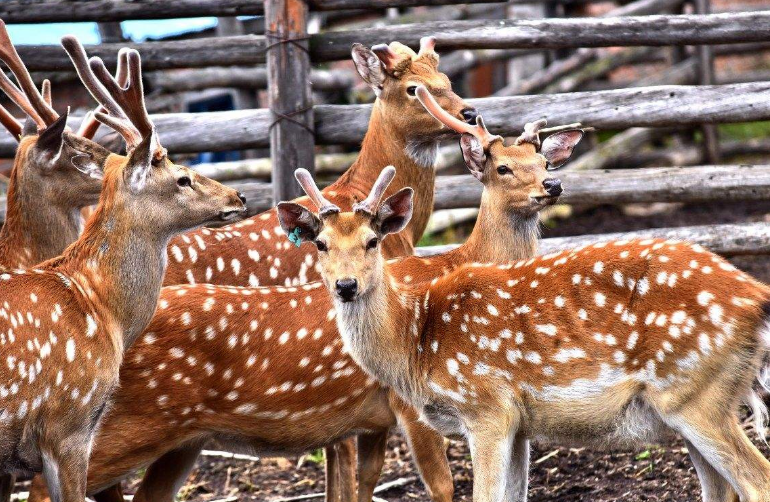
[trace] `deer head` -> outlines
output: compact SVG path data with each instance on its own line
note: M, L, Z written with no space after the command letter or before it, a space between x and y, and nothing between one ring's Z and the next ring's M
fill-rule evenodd
M418 99L432 116L447 127L461 134L460 144L465 162L472 175L482 182L491 196L514 211L533 214L544 206L555 203L562 191L561 182L549 172L563 165L569 158L575 146L583 136L583 131L571 124L566 131L561 127L550 130L556 132L540 142L539 133L550 131L542 128L546 125L545 119L525 124L525 130L512 145L506 146L501 136L493 135L488 131L481 116L476 117L475 125L470 125L457 119L443 109L428 90L419 86L416 93Z
M295 175L301 186L319 210L318 215L294 202L283 202L278 204L278 214L281 227L287 234L311 241L316 245L323 279L330 291L342 301L348 302L367 292L380 278L383 271L383 260L379 245L387 235L401 231L411 219L413 190L407 186L381 202L382 196L395 175L395 168L388 166L381 173L367 198L354 206L352 212L342 213L339 208L325 199L308 172L303 169L296 170Z
M233 219L245 212L245 198L235 191L203 176L184 166L174 164L168 157L166 151L161 145L145 106L142 82L140 54L135 50L123 49L119 56L126 68L125 84L121 83L108 72L102 60L95 57L89 60L82 45L74 36L67 36L62 39L62 44L72 60L81 79L94 98L106 112L97 111L93 117L114 129L125 139L128 157L110 156L105 169L105 190L111 191L114 202L128 209L131 214L142 215L134 224L139 228L159 229L169 233L176 233L205 224Z
M406 137L407 151L414 160L423 165L432 165L437 141L454 136L454 131L433 120L416 99L416 90L420 85L429 90L448 113L460 120L473 123L478 112L453 92L448 77L438 70L439 57L435 50L435 38L425 36L421 41L418 53L398 42L376 45L370 49L360 44L353 44L352 57L358 72L362 78L372 89L377 97L373 113L381 115L381 119L387 122L389 132L393 137Z
M48 204L64 208L79 208L95 204L99 199L103 165L111 152L91 140L96 129L92 125L75 134L66 127L67 114L60 115L51 107L51 90L49 81L43 81L42 92L37 89L11 41L4 23L0 19L0 58L12 72L18 84L13 83L4 73L0 71L0 88L28 117L28 125L24 127L5 109L0 106L0 121L13 136L21 141L12 177L26 194L44 201ZM84 124L93 123L87 119Z

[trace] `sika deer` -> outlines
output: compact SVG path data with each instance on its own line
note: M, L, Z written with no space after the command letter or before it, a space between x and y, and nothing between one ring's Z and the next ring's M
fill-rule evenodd
M66 247L77 239L82 227L80 209L96 203L101 189L102 167L110 152L81 134L74 134L66 129L67 114L59 116L44 95L39 92L13 46L4 23L0 19L0 57L13 72L21 89L2 73L0 77L0 87L28 115L35 130L30 135L22 136L22 126L8 111L0 106L0 120L12 135L20 141L8 185L6 218L0 233L0 266L11 268L26 268L61 254ZM50 86L44 82L45 93L50 99Z
M96 113L96 119L118 129L127 141L128 157L109 156L104 169L104 188L97 207L82 236L59 256L30 271L18 270L0 275L3 283L0 314L0 345L5 346L6 363L0 370L0 394L3 398L0 419L3 441L0 445L0 471L7 473L22 471L43 472L54 501L83 502L88 460L92 437L107 401L116 384L123 353L150 320L160 290L165 264L165 246L172 235L195 226L231 217L246 210L237 192L169 162L161 148L143 103L139 54L128 50L126 54L128 87L121 87L108 73L100 59L90 61L99 78L89 81L89 88L111 114ZM65 37L64 44L77 45L75 39ZM77 67L82 76L87 67Z
M751 387L766 366L769 344L770 289L698 245L660 240L606 242L505 265L470 264L429 283L403 287L390 275L378 250L380 240L405 226L410 216L412 191L405 188L381 203L346 214L327 206L318 216L293 204L279 205L283 228L290 232L298 227L324 250L319 256L325 284L334 298L338 326L349 354L373 377L396 391L442 433L469 438L475 475L474 501L526 500L528 440L534 437L601 445L653 441L670 430L684 437L708 501L730 499L737 493L742 501L770 501L770 464L747 438L738 421L737 409L743 400L753 407L758 429L764 434L767 411ZM380 196L394 172L387 168L372 190Z
M387 432L398 417L410 440L419 469L434 500L449 501L452 497L452 481L443 451L443 439L417 422L415 413L394 396L367 378L342 350L334 319L334 310L327 293L317 283L300 287L244 288L204 285L167 287L162 290L159 309L151 325L127 355L111 411L105 417L93 450L88 482L89 492L99 491L152 461L134 501L172 501L205 440L215 438L241 448L245 445L256 451L302 451L340 439L362 430L377 433L359 436L361 466L359 500L369 501L381 469ZM547 196L550 177L546 169L547 159L535 153L533 146L523 144L499 149L489 156L488 166L510 165L511 173L473 166L485 189L478 223L469 240L453 252L428 258L406 257L391 261L389 271L403 281L429 280L456 268L472 257L510 259L527 256L536 249L536 231L520 233L522 220L536 218L536 209L555 200L553 196L539 202L530 198ZM494 232L516 236L495 241L478 230L488 228L482 218L502 224ZM424 101L450 127L464 127L443 112L429 98ZM480 144L496 143L482 126L465 132L476 135ZM569 154L554 147L554 139L544 144L561 159ZM282 310L298 311L296 315L277 318L272 313ZM40 494L34 490L29 501L40 501ZM312 193L313 200L324 200L322 194ZM521 141L535 141L529 132ZM573 143L558 142L570 151Z

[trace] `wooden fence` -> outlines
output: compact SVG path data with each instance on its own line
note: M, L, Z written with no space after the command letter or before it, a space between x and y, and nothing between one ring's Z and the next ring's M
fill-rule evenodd
M267 88L271 107L222 112L157 114L153 117L164 145L173 153L238 150L271 147L273 182L234 181L248 198L251 212L267 209L275 200L293 197L299 192L290 174L297 165L313 167L315 145L355 145L363 138L372 106L312 104L312 90L348 89L356 80L351 74L311 68L312 64L347 59L353 41L369 45L396 40L416 47L420 36L434 35L442 53L442 70L454 76L485 62L522 57L547 50L580 49L566 58L558 59L514 85L507 86L492 97L472 100L492 132L509 136L520 132L524 123L545 116L554 124L579 121L600 130L626 130L577 161L574 170L560 174L567 189L561 200L566 203L690 202L732 200L767 200L770 196L770 166L719 165L720 159L744 151L748 144L720 144L714 124L770 120L770 82L737 76L728 84L714 71L714 58L770 50L770 11L735 11L711 14L707 0L693 0L690 14L681 14L684 0L637 0L599 17L523 19L474 19L393 24L374 28L307 33L308 20L318 12L355 12L401 7L465 4L529 4L536 0L481 1L427 0L267 0L265 4L252 0L7 0L0 4L0 15L8 24L71 21L113 22L128 19L157 19L173 17L265 15L265 33L132 44L141 50L144 66L154 89L198 90L210 87ZM702 146L684 146L679 158L694 159L703 166L599 171L624 149L636 150L668 128L699 127L704 139ZM649 230L625 235L629 237L655 235L688 238L726 254L770 253L770 225L753 223ZM662 76L643 80L643 86L569 93L617 68L670 59L661 47L698 45L693 54L682 50ZM436 209L478 206L481 186L469 176L439 176L436 189ZM71 72L71 64L59 46L20 46L18 52L33 72ZM544 240L543 249L547 250L603 239L595 236ZM86 49L111 63L123 43L105 43ZM5 135L0 136L0 157L12 157L17 142ZM209 166L209 173L233 181L233 172ZM591 0L550 0L551 4L580 5ZM770 152L767 142L754 146L757 151ZM290 39L294 41L268 50L275 42ZM274 122L279 115L291 115L292 119ZM664 82L689 85L655 85ZM605 47L624 48L606 52Z

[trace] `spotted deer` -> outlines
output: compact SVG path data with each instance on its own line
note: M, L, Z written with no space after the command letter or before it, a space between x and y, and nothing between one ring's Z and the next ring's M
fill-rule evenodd
M8 183L6 217L0 233L0 266L11 268L26 268L61 254L66 247L76 240L82 228L81 208L97 203L101 188L102 167L110 152L90 139L95 131L91 126L74 133L66 129L67 114L59 115L50 105L50 83L44 82L44 93L38 91L12 43L4 23L0 19L0 58L11 70L19 85L14 84L4 73L0 74L0 87L29 118L31 127L25 128L4 108L0 107L0 121L19 144Z
M165 266L165 247L172 235L206 223L231 219L246 210L237 192L171 162L160 145L144 105L139 54L135 51L125 52L128 79L125 88L112 78L99 59L92 59L89 88L111 115L97 112L94 117L119 131L126 141L129 153L127 157L109 155L103 170L103 190L96 209L80 238L59 256L26 271L20 269L0 274L3 286L0 295L0 343L5 361L0 370L0 431L4 439L0 446L0 473L43 472L54 501L77 502L84 501L88 457L93 436L108 399L118 380L118 370L125 351L148 323L157 303ZM80 44L71 37L62 41L69 49ZM78 70L82 76L89 63L79 60Z
M394 170L388 167L374 185L372 202L344 212L319 198L318 215L291 202L278 205L283 228L290 233L301 227L303 235L317 243L324 284L333 298L337 324L347 352L369 375L395 391L441 433L467 437L473 458L475 502L527 499L528 440L535 438L608 446L655 440L672 431L683 437L702 484L704 501L770 501L770 465L748 438L738 420L738 406L745 402L753 408L758 430L764 435L767 410L752 388L766 369L769 339L770 289L698 245L657 239L605 242L501 265L469 264L427 283L403 286L388 270L379 250L381 240L406 226L411 213L413 191L407 187L379 203Z
M121 371L121 383L96 439L89 472L88 492L97 492L151 462L134 501L171 501L207 439L262 452L293 452L321 446L363 430L371 433L359 436L359 501L370 501L383 463L387 431L399 420L409 439L417 464L433 499L448 502L452 497L452 480L443 451L443 438L423 426L409 407L369 378L351 361L342 349L330 298L320 283L299 286L256 288L205 285L165 287L161 292L160 307L150 326L128 353ZM484 164L469 166L485 187L479 219L469 239L455 251L429 258L405 257L390 261L389 270L400 280L410 282L428 280L454 269L473 257L505 261L534 255L537 243L535 225L538 209L555 201L553 178L545 167L563 162L581 135L569 130L554 135L557 139L570 134L571 141L558 141L566 150L556 148L552 135L542 144L549 157L539 155L531 142L539 141L535 130L541 123L528 126L516 145L494 150ZM469 129L441 109L435 100L418 87L417 94L428 109L448 126L477 138L463 145L498 144L482 124ZM488 220L500 224L493 231L506 236L496 241L488 237ZM119 500L119 492L102 492L103 500ZM39 502L43 496L34 488L29 501ZM289 310L294 315L275 317L274 311Z
M451 130L433 120L420 104L415 95L417 86L424 85L435 95L440 104L454 116L472 123L478 113L452 91L450 80L438 69L439 57L435 50L435 40L431 37L421 38L419 52L397 42L377 45L370 49L360 44L353 44L352 58L361 77L376 95L367 131L357 159L344 175L324 190L325 195L341 207L348 208L364 198L383 165L392 164L399 168L399 176L392 186L415 186L420 196L410 227L390 241L384 250L387 257L394 257L412 254L416 243L423 234L432 211L435 180L434 162L439 141L455 135ZM275 208L235 224L217 229L204 229L176 237L169 245L169 268L163 285L207 283L244 286L297 285L320 279L315 264L315 252L296 248L283 238ZM337 463L351 465L352 442L348 442L336 452L327 449L327 459L333 460L332 471ZM332 475L327 485L333 490L340 475ZM349 474L346 478L338 482L349 488L351 481ZM329 500L335 502L339 496L330 492ZM297 201L302 204L310 204L305 197Z

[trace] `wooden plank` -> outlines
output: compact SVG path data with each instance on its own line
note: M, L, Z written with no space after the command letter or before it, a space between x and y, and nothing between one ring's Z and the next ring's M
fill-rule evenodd
M105 22L123 21L129 19L151 19L184 18L211 16L235 16L260 15L264 13L262 2L257 0L80 0L3 0L0 4L0 16L7 24L24 23L82 22L88 21Z
M307 51L307 28L308 6L303 0L266 0L266 24L271 46L267 56L269 106L271 111L270 143L274 200L290 200L304 194L294 177L294 172L299 166L314 172L314 134L313 105L310 81L310 57Z
M468 101L479 109L491 131L496 134L519 135L525 123L546 116L552 125L578 122L601 129L626 129L632 127L670 127L701 124L770 120L770 81L718 86L667 86L562 94L473 99ZM152 115L163 144L172 153L236 150L268 146L268 129L271 119L268 109L200 113ZM359 144L368 126L371 105L318 105L314 107L316 144ZM0 132L0 157L12 157L17 143L4 130ZM72 118L71 124L77 128L78 119Z
M267 89L267 69L263 67L211 67L206 68L183 70L153 72L148 74L148 79L151 85L152 90L161 90L165 92L175 92L196 91L214 88ZM353 72L338 69L333 71L325 70L311 70L310 77L312 88L317 91L348 89L356 83L357 79Z
M765 223L746 223L742 224L729 224L694 226L673 228L661 228L639 231L602 234L594 234L572 237L541 239L539 253L543 254L607 241L641 239L656 237L691 242L699 244L714 252L727 256L746 255L761 255L770 254L770 226ZM456 245L420 247L416 249L416 254L426 256L446 252L458 246Z
M350 47L355 41L369 46L393 39L417 47L422 36L431 35L437 37L437 45L441 50L466 49L555 49L585 47L631 46L644 45L651 46L740 43L766 41L770 38L770 11L708 15L642 16L524 20L473 20L423 23L317 34L310 37L311 60L318 62L346 59L350 56ZM86 48L90 54L101 56L112 65L119 49L124 46L136 47L142 53L145 70L192 67L246 65L265 63L266 38L255 34L221 38L208 38L179 41L150 42L138 44L103 44ZM65 53L57 46L24 45L17 48L30 71L67 69L72 66Z
M570 204L582 203L601 204L610 204L650 202L688 202L762 200L770 200L770 165L715 165L709 166L631 169L627 170L595 170L554 172L554 176L562 179L564 191L558 202ZM470 175L456 175L437 177L434 210L470 207L478 207L483 186Z

